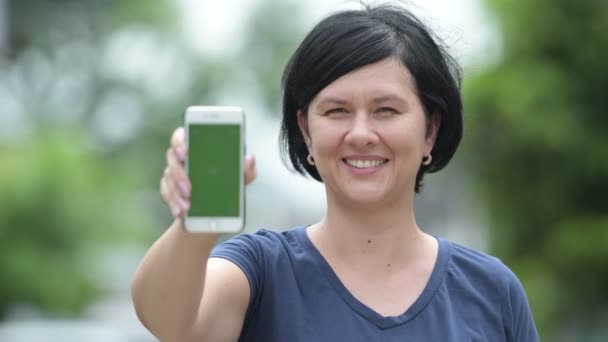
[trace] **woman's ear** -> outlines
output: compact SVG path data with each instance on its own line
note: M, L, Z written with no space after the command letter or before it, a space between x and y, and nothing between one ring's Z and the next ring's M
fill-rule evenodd
M298 110L297 114L298 124L300 130L306 144L309 149L310 149L311 145L311 141L310 136L308 130L308 124L306 116L302 113L302 110Z
M430 117L430 119L427 126L426 138L425 138L427 145L429 149L428 154L432 149L436 140L441 123L441 116L437 113L433 113Z

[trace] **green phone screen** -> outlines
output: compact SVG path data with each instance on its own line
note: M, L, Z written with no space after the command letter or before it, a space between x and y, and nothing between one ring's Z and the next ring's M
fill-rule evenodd
M208 217L238 217L240 213L240 180L243 176L240 171L240 153L241 137L239 125L223 124L190 124L188 130L189 147L188 158L188 171L192 186L189 216Z

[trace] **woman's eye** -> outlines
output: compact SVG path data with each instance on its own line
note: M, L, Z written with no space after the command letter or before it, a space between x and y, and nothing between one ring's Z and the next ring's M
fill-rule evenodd
M382 107L377 110L376 111L377 114L382 115L389 115L398 113L399 112L395 109L391 107Z
M348 112L343 108L334 108L327 111L326 110L326 115L333 114L337 114L344 113Z

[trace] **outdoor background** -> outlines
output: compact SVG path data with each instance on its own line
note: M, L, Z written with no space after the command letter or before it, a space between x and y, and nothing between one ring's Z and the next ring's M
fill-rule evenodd
M280 77L287 58L312 25L330 11L358 5L341 1L237 0L126 1L112 0L0 0L0 341L155 341L138 323L131 307L129 288L133 272L148 247L170 223L170 214L159 198L158 185L171 132L181 124L184 109L191 104L241 105L247 113L247 150L257 157L259 179L247 189L247 231L260 228L283 229L317 220L324 211L323 186L291 173L281 164L277 144L280 110ZM498 256L519 276L526 290L543 341L608 341L608 118L606 107L608 84L608 1L598 0L429 0L404 3L432 27L464 66L465 139L453 162L441 174L427 176L425 190L417 199L418 223L427 231Z

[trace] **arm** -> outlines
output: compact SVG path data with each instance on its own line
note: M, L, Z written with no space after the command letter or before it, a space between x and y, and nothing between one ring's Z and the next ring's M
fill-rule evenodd
M214 258L208 259L209 254L217 239L215 235L187 233L181 226L181 220L176 220L163 236L155 243L144 258L136 274L132 288L133 301L139 318L152 333L162 341L192 341L196 340L233 341L238 339L249 300L249 284L243 272L234 264L223 259Z
M515 274L511 273L511 277L508 289L508 295L509 301L508 306L510 310L509 315L510 327L509 325L510 337L509 341L534 342L539 342L539 337L528 301L523 286Z
M186 153L182 129L177 129L172 138L172 146L167 153L168 166L161 181L161 195L170 208L176 219L169 229L155 242L144 258L137 271L132 284L132 297L137 315L144 325L157 337L163 341L193 341L197 340L234 341L238 339L249 301L250 291L248 280L243 272L233 263L223 259L209 258L210 253L218 238L217 234L192 234L183 229L183 216L189 207L189 183L183 167ZM247 158L245 170L246 183L250 183L255 177L254 159Z

